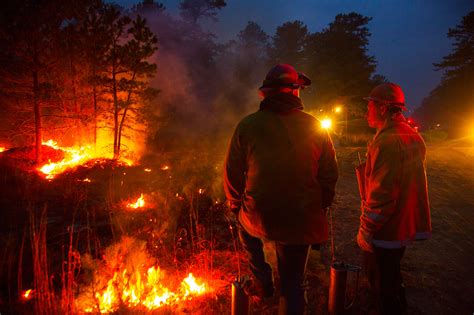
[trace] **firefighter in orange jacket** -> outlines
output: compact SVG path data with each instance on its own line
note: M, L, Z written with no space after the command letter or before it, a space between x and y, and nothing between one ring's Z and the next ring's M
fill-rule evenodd
M369 126L378 130L368 148L365 175L365 197L362 203L362 212L357 240L358 245L364 252L365 270L372 288L375 292L378 308L382 314L400 314L406 312L406 303L400 270L400 263L405 251L405 247L414 241L428 239L431 235L431 226L425 166L426 147L422 137L407 122L402 113L405 108L405 96L398 84L386 83L375 87L367 98L368 102L367 119Z

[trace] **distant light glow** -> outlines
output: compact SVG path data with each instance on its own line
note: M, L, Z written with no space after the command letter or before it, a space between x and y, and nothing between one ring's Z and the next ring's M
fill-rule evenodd
M332 125L332 120L328 118L326 118L322 120L321 123L322 128L326 129L330 129Z
M336 113L340 113L342 110L341 106L338 106L334 108L334 112Z

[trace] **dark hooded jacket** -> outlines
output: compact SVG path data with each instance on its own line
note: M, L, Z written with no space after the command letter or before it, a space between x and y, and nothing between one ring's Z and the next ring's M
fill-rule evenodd
M239 221L247 232L253 236L290 244L312 244L327 241L327 224L325 208L331 204L338 175L334 147L330 137L326 130L322 129L319 121L311 115L303 111L303 104L299 98L291 94L278 94L267 98L261 102L260 110L244 118L237 126L229 146L224 168L224 187L233 211L238 212Z

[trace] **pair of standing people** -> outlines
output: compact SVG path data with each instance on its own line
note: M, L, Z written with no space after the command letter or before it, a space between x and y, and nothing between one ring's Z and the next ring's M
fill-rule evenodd
M270 69L259 90L262 100L258 111L244 118L236 128L230 143L224 167L224 187L231 209L237 216L240 224L239 237L249 259L249 266L254 278L248 293L263 298L274 296L272 269L265 259L262 239L274 241L281 284L279 314L303 314L307 303L305 292L305 271L311 245L325 243L328 237L327 210L333 201L338 174L335 150L328 132L321 128L318 119L303 111L303 104L299 96L300 90L311 83L310 79L289 65L281 64ZM400 88L393 84L384 84L374 89L368 99L368 123L378 131L368 149L366 169L365 197L362 203L362 215L357 241L364 253L369 281L375 290L380 309L383 314L402 313L406 308L400 273L400 263L406 246L413 240L428 238L431 231L428 203L426 177L424 165L425 147L422 138L406 122L401 112L404 108L404 97Z

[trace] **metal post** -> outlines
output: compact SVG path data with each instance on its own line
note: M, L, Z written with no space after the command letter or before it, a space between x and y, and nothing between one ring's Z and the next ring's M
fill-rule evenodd
M247 294L245 292L243 288L243 284L239 281L234 281L232 284L232 303L231 314L234 315L248 315L249 313L249 298Z
M344 314L345 306L346 283L347 279L347 269L344 263L340 262L336 262L331 265L330 272L330 281L329 292L328 307L328 311L330 315L337 315Z

